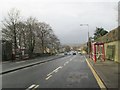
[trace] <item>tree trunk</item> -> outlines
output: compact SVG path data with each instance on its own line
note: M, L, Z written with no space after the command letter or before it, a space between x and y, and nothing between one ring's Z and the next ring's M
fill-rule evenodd
M16 60L16 55L17 53L16 48L17 50L17 46L16 33L16 25L12 25L14 26L14 56L15 56L14 60Z

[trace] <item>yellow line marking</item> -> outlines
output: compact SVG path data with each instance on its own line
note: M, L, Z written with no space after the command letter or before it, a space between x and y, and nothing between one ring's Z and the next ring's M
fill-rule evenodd
M47 80L53 76L51 75L50 75L44 80Z
M107 90L104 84L100 78L91 65L87 60L85 56L86 61L92 72L94 76L97 81L97 82L101 89L101 90L105 89L103 90Z

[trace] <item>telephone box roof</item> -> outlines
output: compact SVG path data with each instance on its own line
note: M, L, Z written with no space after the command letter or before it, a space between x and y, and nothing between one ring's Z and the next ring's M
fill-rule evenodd
M103 45L105 43L99 42L94 42L91 44L98 45Z

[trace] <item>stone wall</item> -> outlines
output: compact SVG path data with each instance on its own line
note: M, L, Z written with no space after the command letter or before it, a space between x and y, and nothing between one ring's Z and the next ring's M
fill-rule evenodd
M120 28L119 30L120 27L117 28L111 31L105 35L97 39L96 41L100 41L105 43L112 42L120 40Z

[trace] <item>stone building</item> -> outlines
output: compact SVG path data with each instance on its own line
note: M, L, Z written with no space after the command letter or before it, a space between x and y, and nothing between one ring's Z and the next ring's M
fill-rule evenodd
M102 42L106 43L105 44L105 55L106 59L112 60L116 62L119 62L120 64L120 26L117 28L116 28L105 35L97 39L97 41Z

